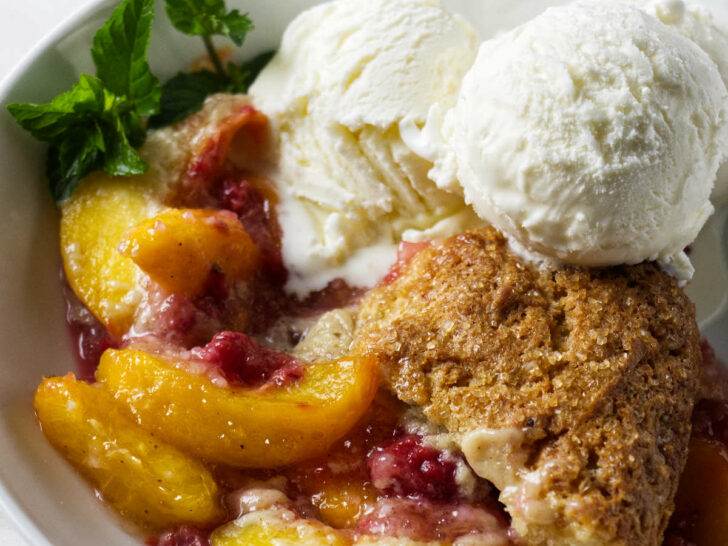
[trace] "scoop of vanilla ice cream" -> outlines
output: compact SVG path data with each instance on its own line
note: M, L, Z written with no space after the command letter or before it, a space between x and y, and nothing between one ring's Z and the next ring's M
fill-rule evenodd
M692 276L692 266L682 250L693 241L713 209L709 199L718 166L728 150L728 93L715 65L703 50L671 28L634 7L602 2L580 2L550 9L524 25L482 44L475 63L464 79L456 107L448 112L439 134L448 142L436 156L438 183L447 188L455 176L478 214L509 235L517 248L569 263L596 266L659 260L683 280Z
M714 16L710 6L701 2L676 0L618 0L622 2L637 7L660 20L661 22L674 28L681 34L694 42L704 50L716 64L724 82L728 87L728 27Z
M728 17L728 2L724 6L723 13L716 13L717 3L713 3L676 0L619 0L637 7L659 19L663 23L671 26L702 48L716 64L724 82L728 88ZM711 198L716 206L728 202L728 162L724 162L718 173Z
M403 144L398 125L404 120L414 125L424 123L431 104L442 103L447 109L455 104L460 82L476 56L479 40L466 20L443 11L435 0L337 0L314 7L298 16L285 31L279 51L250 89L255 104L271 118L278 143L278 172L273 173L280 195L278 211L283 230L283 256L290 273L289 289L301 293L322 287L337 276L359 285L370 285L385 273L395 256L394 246L403 235L413 239L449 235L476 221L460 196L439 190L426 176L431 165Z

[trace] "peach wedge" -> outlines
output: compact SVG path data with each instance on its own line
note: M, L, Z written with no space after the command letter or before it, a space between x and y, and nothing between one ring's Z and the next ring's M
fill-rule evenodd
M218 488L209 471L198 461L165 444L142 429L126 416L122 409L107 391L75 379L72 373L64 377L45 378L35 393L34 405L44 433L52 445L94 485L108 502L124 515L137 523L152 528L160 529L183 523L191 523L203 526L212 525L224 519L224 513L219 502Z
M95 173L82 181L78 189L62 206L61 228L60 233L62 258L67 280L76 294L96 317L116 336L124 335L131 325L138 298L137 289L139 270L133 261L119 253L118 246L125 232L156 212L151 197L151 185L146 178L138 177L127 179L115 178L99 173Z
M314 521L296 518L293 513L283 508L273 508L258 512L248 513L240 518L217 529L212 534L210 540L211 546L261 546L284 545L311 546L348 546L352 543L334 529Z
M196 209L166 209L157 215L142 222L125 235L119 247L122 254L130 258L152 279L168 291L194 297L200 295L212 269L224 273L226 281L245 281L256 269L260 261L260 252L233 212Z
M372 357L352 357L306 365L303 378L290 386L261 389L215 385L206 376L194 375L158 357L133 349L117 350L109 349L102 356L96 377L121 402L126 405L142 427L182 450L207 460L238 467L273 468L325 453L331 444L346 433L363 414L373 399L378 384L378 365Z

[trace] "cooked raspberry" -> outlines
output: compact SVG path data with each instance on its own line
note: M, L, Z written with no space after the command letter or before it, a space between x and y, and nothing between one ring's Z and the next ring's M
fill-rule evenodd
M210 546L209 533L191 526L185 525L181 526L165 532L159 536L146 542L151 546Z
M703 366L713 366L715 365L722 366L716 355L714 350L707 340L701 339L700 345L702 358L703 358Z
M241 333L229 331L223 331L214 336L212 340L206 345L192 350L193 354L204 361L219 367L223 375L230 383L251 386L259 385L271 379L278 385L286 384L301 377L302 372L300 364L297 360L287 355L259 345L256 341Z
M225 177L220 181L216 192L220 207L236 213L246 230L263 254L263 265L266 275L271 282L284 283L287 278L287 272L283 263L280 248L279 228L276 217L270 202L254 185L244 178L239 180L234 177Z
M367 463L372 482L375 487L390 494L401 496L416 496L434 500L451 500L458 497L458 487L455 480L456 464L454 459L443 452L423 444L422 439L413 435L407 435L383 446L376 447L369 453Z
M62 273L62 281L63 291L66 301L66 319L77 360L77 375L79 379L93 381L95 372L101 355L106 349L118 347L118 341L113 338L109 332L78 298L68 284L64 274Z

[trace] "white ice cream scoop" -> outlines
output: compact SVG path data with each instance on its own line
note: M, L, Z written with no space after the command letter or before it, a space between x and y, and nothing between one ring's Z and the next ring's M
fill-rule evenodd
M718 166L728 151L728 93L715 64L701 48L675 30L634 7L602 2L580 2L550 9L524 25L482 44L475 63L464 79L457 104L447 114L439 132L447 144L437 149L434 174L443 188L459 183L476 212L511 237L516 247L567 263L594 266L637 263L657 259L683 280L692 276L692 266L682 250L693 241L713 209L709 199Z
M619 1L633 5L654 16L664 23L671 26L683 35L693 41L705 51L716 64L724 82L728 87L728 2L722 0L621 0ZM713 204L717 207L728 203L728 161L724 161L719 171L711 197Z

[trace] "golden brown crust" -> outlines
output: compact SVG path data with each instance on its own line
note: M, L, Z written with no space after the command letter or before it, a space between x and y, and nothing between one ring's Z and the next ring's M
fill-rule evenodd
M401 400L421 406L430 420L458 433L485 427L492 429L516 428L525 430L526 471L539 471L542 494L555 509L555 519L544 524L529 522L521 531L529 542L539 544L558 534L567 537L585 532L599 543L658 545L673 507L672 502L687 452L689 420L699 381L700 347L693 306L674 280L653 264L599 269L561 268L549 272L527 266L509 251L505 240L495 229L485 228L457 236L418 254L395 282L374 289L362 302L353 352L375 354L381 362L386 382Z

